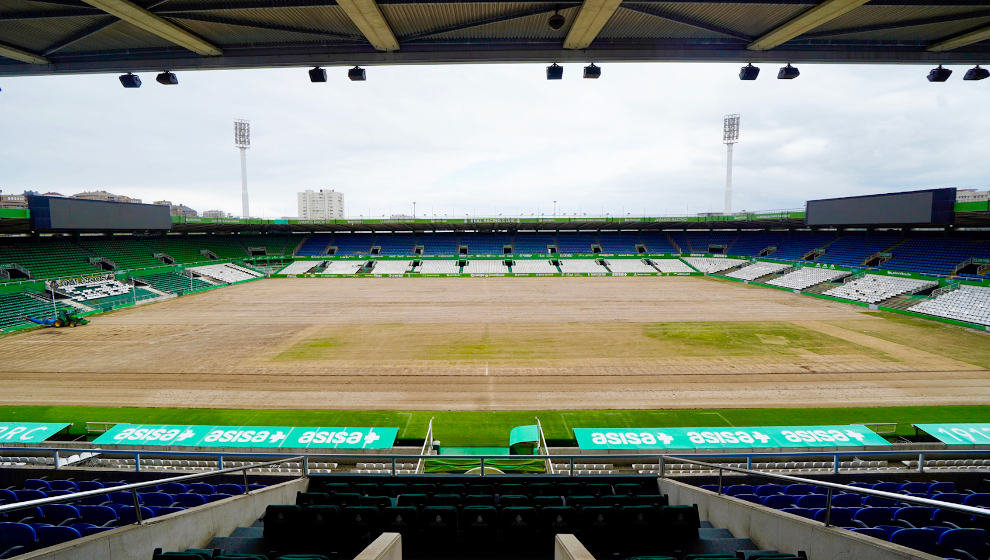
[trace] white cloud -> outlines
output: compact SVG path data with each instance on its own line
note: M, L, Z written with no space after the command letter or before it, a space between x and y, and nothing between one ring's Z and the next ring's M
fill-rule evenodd
M348 215L409 212L414 199L421 213L549 213L555 199L563 212L656 214L721 210L724 179L724 146L720 143L722 114L742 113L742 139L735 149L735 209L799 208L809 198L938 186L981 186L987 184L985 126L990 110L985 102L985 84L952 79L944 84L928 84L921 66L847 66L801 65L802 77L789 82L774 80L775 66L767 64L757 82L739 82L736 64L607 64L599 81L580 79L580 65L566 65L564 81L545 81L541 65L486 65L369 67L367 83L348 83L341 68L331 68L328 84L310 84L303 69L179 73L179 87L160 87L148 73L140 90L123 90L113 75L5 78L0 108L0 185L8 192L32 187L69 193L98 187L151 200L167 199L203 210L216 207L236 212L240 209L239 162L231 140L233 118L252 120L252 146L247 157L253 211L275 216L295 214L295 191L329 186L345 192Z

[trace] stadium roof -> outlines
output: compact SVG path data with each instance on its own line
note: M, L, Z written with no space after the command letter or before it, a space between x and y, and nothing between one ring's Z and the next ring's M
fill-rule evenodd
M974 63L990 61L990 2L983 0L709 0L582 0L541 1L439 0L0 0L0 75L13 75L326 65L551 61L686 61L886 63ZM547 24L556 9L566 20L556 31Z

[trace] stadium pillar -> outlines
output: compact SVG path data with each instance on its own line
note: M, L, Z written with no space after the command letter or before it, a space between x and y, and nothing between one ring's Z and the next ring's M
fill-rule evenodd
M247 183L246 148L241 147L240 152L241 180L242 192L242 218L249 218L249 203Z

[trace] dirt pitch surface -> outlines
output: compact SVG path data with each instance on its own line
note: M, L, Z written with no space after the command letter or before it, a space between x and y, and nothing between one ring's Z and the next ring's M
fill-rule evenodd
M695 277L557 278L277 279L257 281L94 317L91 325L73 329L46 329L0 338L0 404L251 408L374 409L551 409L860 406L987 404L990 400L990 371L956 356L931 351L904 326L853 306L759 287Z

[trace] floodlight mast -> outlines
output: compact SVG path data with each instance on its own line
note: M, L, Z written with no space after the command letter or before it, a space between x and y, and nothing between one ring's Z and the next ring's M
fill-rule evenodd
M246 151L250 146L250 128L249 121L243 119L239 119L234 121L234 137L235 145L240 151L241 176L242 194L242 218L249 218L249 203L247 181Z
M723 142L726 146L727 152L726 182L724 198L725 214L731 214L732 188L732 165L733 145L738 142L739 138L740 124L740 114L729 114L724 117L723 124Z

